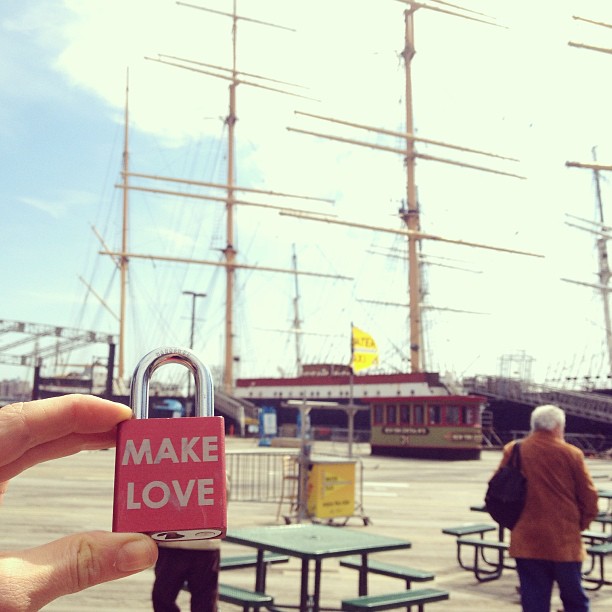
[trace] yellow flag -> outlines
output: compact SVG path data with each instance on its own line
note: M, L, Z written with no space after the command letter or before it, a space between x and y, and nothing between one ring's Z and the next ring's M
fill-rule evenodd
M354 373L370 367L379 363L378 349L374 340L369 334L352 325L352 353L351 366Z

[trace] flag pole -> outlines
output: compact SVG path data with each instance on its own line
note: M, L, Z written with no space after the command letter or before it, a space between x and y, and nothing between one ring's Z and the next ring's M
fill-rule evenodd
M354 356L354 339L353 324L351 321L351 332L350 336L351 348L349 392L349 408L347 412L348 420L348 457L352 459L353 453L354 420L355 410L353 404L353 399L354 392L353 388L354 382L354 372L353 368Z
M350 364L349 397L349 401L352 406L353 403L353 395L354 373L353 365L354 363L354 326L351 321L350 346Z

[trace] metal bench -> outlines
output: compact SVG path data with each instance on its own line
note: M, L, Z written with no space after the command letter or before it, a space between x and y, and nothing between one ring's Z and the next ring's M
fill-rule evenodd
M257 562L257 554L247 554L243 555L226 557L221 556L220 563L220 570L231 570L252 567L256 566ZM276 553L265 552L264 557L264 563L269 564L283 563L289 561L289 556Z
M244 612L251 610L258 610L273 605L273 597L266 594L247 590L237 587L224 584L219 584L219 600L228 603L241 606Z
M507 542L488 540L480 538L463 538L457 538L457 559L459 564L462 568L473 572L476 578L480 582L485 582L494 580L500 577L504 568L511 569L516 569L514 565L506 565L504 561L504 555L510 546ZM463 546L474 547L474 553L473 563L469 566L463 562L461 551ZM485 550L492 550L497 553L495 562L488 560L485 554Z
M377 595L363 596L351 599L343 600L340 608L345 611L371 611L386 610L403 607L418 606L419 612L423 612L426 604L449 599L449 592L437 589L418 589L416 590L408 590L395 593Z
M367 572L405 580L407 589L410 589L412 581L419 582L423 582L435 579L434 573L408 567L368 559L367 566ZM361 557L355 556L345 557L340 560L340 565L349 568L359 570L363 568Z
M612 533L608 533L603 531L585 530L581 532L581 536L588 544L593 545L612 541Z
M589 554L591 558L591 567L585 572L583 572L583 581L596 585L591 587L585 585L585 589L594 591L599 589L604 585L612 585L611 581L605 579L605 565L604 560L607 555L612 554L612 541L591 546L586 549L587 554ZM598 577L593 576L592 574L596 567L598 561L599 565Z
M498 526L488 523L468 523L460 525L442 529L442 533L455 536L456 537L461 537L470 535L479 534L481 538L484 537L484 533L497 530Z
M601 524L603 529L605 530L606 529L608 525L612 525L612 516L606 513L600 513L593 521Z

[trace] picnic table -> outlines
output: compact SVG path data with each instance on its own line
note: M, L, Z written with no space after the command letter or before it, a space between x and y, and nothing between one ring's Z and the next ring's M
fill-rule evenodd
M485 502L477 504L470 506L471 511L488 513ZM498 541L503 542L505 538L505 529L502 525L498 525Z
M515 565L507 560L508 543L504 539L505 531L503 527L488 523L467 523L453 527L443 528L442 532L456 537L457 553L457 561L462 568L473 573L479 582L486 582L500 578L504 569L515 569ZM466 562L462 553L465 548L473 549L473 557L471 562ZM477 504L470 507L471 511L482 512L487 512L485 504ZM485 538L485 533L498 530L498 540Z
M371 553L407 549L411 547L411 542L399 538L377 535L372 533L317 524L292 524L294 525L267 526L228 530L225 541L257 549L257 560L255 582L255 592L264 593L266 589L266 565L264 561L264 552L269 551L301 559L300 593L299 610L318 612L320 608L321 584L321 568L323 560L353 555L361 556L361 567L358 572L358 594L362 596L367 595L368 557ZM314 570L313 590L309 592L310 576Z
M460 566L467 570L473 572L478 581L483 582L499 578L502 574L503 569L515 569L514 565L508 563L506 558L509 545L505 540L505 530L502 526L498 526L498 541L484 540L484 534L494 528L492 525L466 525L443 529L443 532L457 536L457 558ZM586 549L591 561L589 568L583 570L583 576L586 581L596 584L591 590L599 589L604 584L609 585L610 581L605 577L604 561L606 557L612 554L612 534L605 533L605 525L610 517L610 507L612 503L612 490L598 490L599 499L608 499L608 512L602 513L595 520L604 524L604 531L588 530L582 531L582 537L586 544ZM474 558L472 563L468 564L463 561L461 553L463 547L472 547L474 551ZM478 512L487 512L485 503L481 503L470 506L470 510ZM491 560L484 555L487 550L494 551L495 560ZM599 562L599 574L596 578L596 566ZM477 533L479 538L473 537Z

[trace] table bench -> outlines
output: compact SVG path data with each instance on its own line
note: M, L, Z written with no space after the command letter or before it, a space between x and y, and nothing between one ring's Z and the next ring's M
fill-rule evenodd
M612 541L612 533L608 533L603 531L585 530L581 532L581 536L586 542L588 544L592 545L604 543Z
M484 537L484 533L497 530L497 526L489 523L467 523L456 526L442 529L442 533L455 536L456 537L461 537L470 535L479 534L481 538Z
M368 559L367 566L367 572L405 580L407 589L410 589L412 581L419 582L423 582L432 580L436 577L433 573L399 565ZM340 559L340 565L349 568L359 570L363 568L361 557L355 556L345 557Z
M425 604L449 599L449 592L437 589L418 589L416 590L408 590L395 593L377 595L363 596L342 601L341 606L341 610L350 612L386 610L408 606L418 606L419 612L423 612Z
M605 530L606 529L608 525L612 525L612 515L610 515L606 513L600 513L596 518L592 520L601 524L603 529Z
M497 579L501 576L503 569L515 569L515 565L506 565L504 562L504 555L507 551L509 547L508 542L489 540L478 538L459 537L457 540L457 559L459 564L462 568L473 572L476 579L480 582L485 582ZM461 551L464 546L470 547L474 547L474 559L472 564L468 565L463 561ZM485 550L494 550L497 554L497 560L494 562L489 561L485 555Z
M246 590L241 588L224 584L219 584L219 600L228 603L241 606L244 612L248 612L250 609L257 610L273 605L273 597L264 593Z
M598 590L604 585L612 585L611 581L605 579L605 565L604 560L606 556L612 554L612 542L608 542L589 546L586 550L587 554L591 556L591 566L589 570L583 573L583 581L594 584L596 586L590 587L585 585L584 588L588 590ZM598 560L599 564L599 574L597 578L591 575L595 568Z
M226 557L221 556L220 563L220 570L231 570L251 567L255 567L257 563L257 553L253 554L250 554ZM289 556L276 553L265 552L264 557L264 563L269 564L283 563L289 561Z

